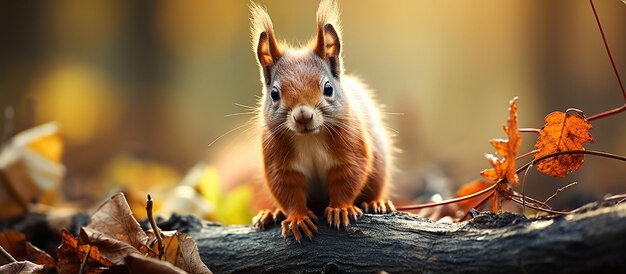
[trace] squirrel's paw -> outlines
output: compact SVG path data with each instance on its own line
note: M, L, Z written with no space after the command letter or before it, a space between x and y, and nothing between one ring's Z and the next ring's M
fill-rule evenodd
M254 218L253 216L252 222L253 226L257 228L262 230L272 225L276 224L285 219L285 215L283 213L280 209L276 209L273 213L271 210L261 210Z
M315 215L312 211L309 211L305 214L293 214L282 221L281 225L282 227L282 234L285 239L288 235L290 230L296 240L299 244L302 237L300 230L311 240L313 236L313 231L318 232L317 227L312 220L317 221L317 217Z
M374 214L383 214L395 212L396 210L392 202L388 200L379 200L377 201L372 201L368 203L364 202L361 205L362 208L364 212Z
M350 224L350 219L356 221L358 217L364 213L359 208L351 205L347 206L339 207L330 207L330 206L326 208L325 213L326 219L329 226L334 227L339 230L341 226L347 229Z

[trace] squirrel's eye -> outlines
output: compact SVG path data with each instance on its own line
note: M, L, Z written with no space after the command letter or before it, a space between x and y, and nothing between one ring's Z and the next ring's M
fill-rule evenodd
M334 91L332 86L329 81L325 82L323 92L324 96L331 97L333 95L333 91Z
M273 101L274 102L278 102L276 101L280 100L280 95L278 89L276 87L272 87L272 89L270 95Z

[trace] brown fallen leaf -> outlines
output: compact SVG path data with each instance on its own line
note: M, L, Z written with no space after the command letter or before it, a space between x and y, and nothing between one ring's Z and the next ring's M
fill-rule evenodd
M0 149L0 209L0 218L14 217L23 214L31 201L37 201L46 204L53 204L57 202L58 189L65 174L65 167L59 162L63 151L63 145L58 124L54 123L47 123L26 130L17 134Z
M33 263L29 261L16 261L18 262L14 262L0 266L0 273L16 273L23 274L36 273L40 273L44 268L44 266Z
M206 265L202 261L200 257L198 247L193 238L186 234L182 233L178 233L179 249L175 265L180 268L190 273L204 273L202 274L212 273Z
M26 241L26 238L24 234L10 230L7 230L0 233L0 246L1 246L18 261L22 261L26 260L39 265L43 265L46 269L54 269L56 265L56 261L48 254L42 250L32 245L30 242Z
M143 255L138 249L129 244L95 230L88 227L81 227L78 239L80 244L87 244L98 248L101 257L109 261L114 265L123 265L125 257L131 254L138 254Z
M509 140L499 139L493 139L489 142L496 148L496 153L504 158L500 159L492 154L486 154L485 156L494 168L491 169L485 169L480 174L485 178L495 182L505 179L510 183L514 185L519 185L519 179L516 173L515 160L519 148L521 143L521 136L519 132L517 121L517 107L516 102L518 98L516 97L511 100L509 109L510 115L507 121L507 125L503 126L505 132L508 136Z
M148 237L134 217L127 202L123 193L117 193L109 200L100 206L92 216L90 224L86 227L90 230L96 231L102 234L130 245L138 250L144 250L147 243Z
M174 274L181 274L188 273L176 267L169 262L165 261L161 261L155 258L151 258L136 254L131 254L125 258L125 264L129 272L132 273L142 274L147 273Z
M165 248L165 252L162 257L161 260L170 262L177 267L182 269L190 273L212 273L201 260L199 255L198 248L193 238L186 234L175 231L161 231L164 235L163 242ZM151 248L154 252L149 253L149 257L156 257L155 255L158 251L158 245L155 241ZM147 233L152 240L153 231L148 231Z
M101 256L98 247L89 245L80 245L77 239L64 229L61 232L62 245L57 249L57 273L78 273L83 259L84 259L87 254L89 255L87 263L90 267L86 273L99 273L103 271L102 267L109 267L114 264Z
M26 248L24 244L26 242L26 238L24 234L11 230L7 230L0 233L0 244L4 249L6 251L10 254L17 260L24 260L19 256L23 257L26 252Z
M161 260L167 261L173 264L175 264L179 248L178 233L177 231L160 231L163 235L164 254L162 255ZM150 247L153 252L149 252L148 255L150 257L156 258L158 253L158 243L155 238L154 234L152 230L146 232L150 238L149 242L153 243Z
M535 149L539 151L534 155L534 159L557 152L572 150L583 150L583 143L587 142L591 143L595 142L588 131L593 127L582 117L561 112L551 112L545 119L546 125L541 129L540 136L535 145ZM543 160L537 164L538 171L551 176L560 178L564 177L569 173L576 171L584 162L585 154L565 154Z

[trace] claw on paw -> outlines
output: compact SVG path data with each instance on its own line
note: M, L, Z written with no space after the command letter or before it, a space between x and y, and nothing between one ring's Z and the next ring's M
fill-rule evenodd
M280 209L276 209L276 210L272 212L271 210L261 210L252 220L253 226L257 228L262 230L285 219L285 217L283 213Z
M367 203L368 202L364 202L361 204L361 208L362 206L364 212L372 214L382 214L391 213L396 211L395 207L391 201L387 200L382 200L380 201L374 201Z
M317 226L314 224L313 220L317 221L317 217L310 211L305 214L294 214L290 216L283 220L281 224L283 237L286 238L290 231L293 235L295 240L299 243L302 237L301 229L305 236L312 240L313 232L318 232Z
M358 217L364 213L359 208L351 205L350 206L338 207L327 207L325 211L326 220L330 227L334 227L339 230L341 227L348 228L350 224L350 219L356 221Z

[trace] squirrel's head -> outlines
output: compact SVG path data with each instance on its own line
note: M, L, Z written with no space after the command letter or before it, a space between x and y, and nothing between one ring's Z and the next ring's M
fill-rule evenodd
M340 27L338 23L338 10L336 0L322 0L317 13L317 34L309 46L296 49L276 40L271 19L265 10L254 3L250 6L252 26L253 46L260 67L263 90L261 101L263 119L269 130L274 132L289 130L297 134L314 134L320 132L324 127L328 123L341 116L344 109L345 102L340 83L342 74L340 50L341 48Z

